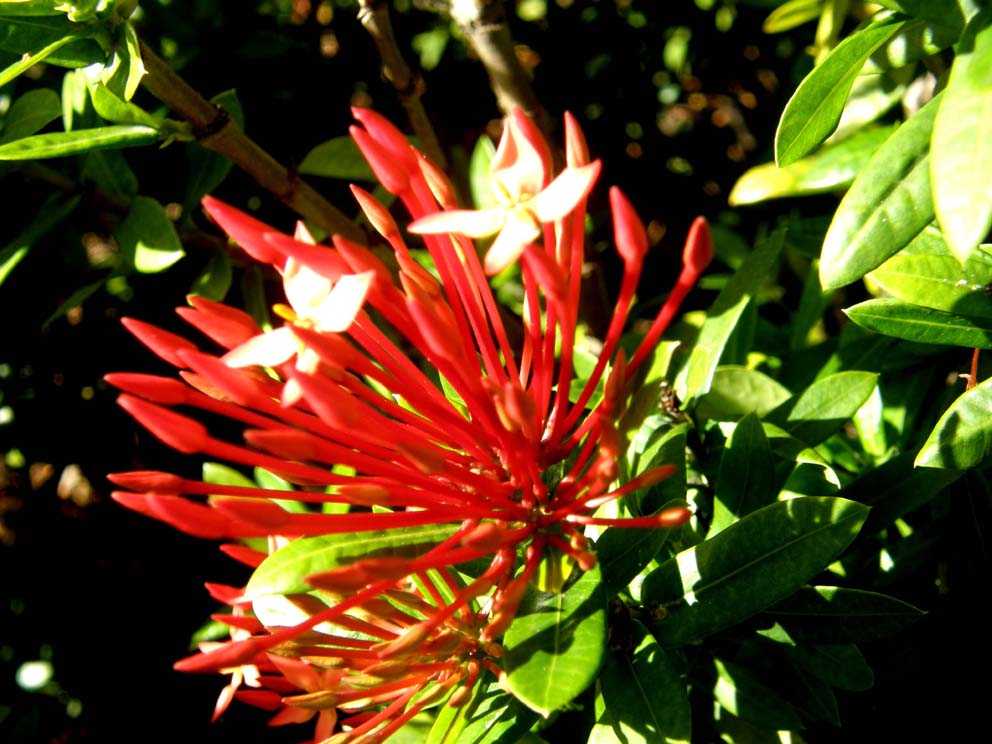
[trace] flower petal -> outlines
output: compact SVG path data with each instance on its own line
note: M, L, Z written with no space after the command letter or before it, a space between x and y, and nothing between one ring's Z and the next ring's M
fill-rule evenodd
M499 231L506 221L508 209L501 207L491 207L479 210L452 210L434 213L418 219L409 225L408 231L415 234L434 234L455 233L474 238L488 237Z
M528 206L542 222L552 222L562 218L574 209L579 202L588 195L600 171L600 160L584 166L567 168L546 188L532 199Z
M542 189L547 171L545 159L536 146L540 136L535 127L526 125L532 124L522 111L516 109L507 119L499 145L491 163L491 176L513 204L531 197Z
M319 330L333 332L342 332L348 329L361 309L375 274L371 271L358 274L351 274L342 276L322 303L314 309L311 317Z
M298 351L300 344L287 325L254 337L235 348L222 357L222 361L228 366L237 368L257 365L270 367L279 365L291 359Z
M511 210L506 213L507 217L506 223L486 254L484 261L485 272L490 275L496 274L503 270L518 259L525 247L540 235L540 228L530 215L522 210Z

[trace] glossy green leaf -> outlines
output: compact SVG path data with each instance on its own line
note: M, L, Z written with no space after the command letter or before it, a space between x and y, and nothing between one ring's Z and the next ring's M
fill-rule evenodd
M779 424L794 437L812 446L818 444L848 421L867 400L876 386L878 377L877 373L858 371L844 371L817 380L802 392L769 415L769 420Z
M659 603L668 615L654 627L655 637L666 646L674 646L700 639L742 621L786 597L826 567L855 537L869 510L863 505L833 497L805 497L775 503L753 512L713 537L671 558L647 577L641 592L642 600Z
M304 158L299 167L300 174L321 176L331 178L347 180L376 181L375 176L354 141L348 135L328 140L311 149Z
M900 600L879 593L829 586L804 587L763 613L771 620L780 623L790 632L812 642L833 643L863 642L884 638L909 626L924 614L921 610Z
M272 554L255 570L246 588L245 596L252 599L263 596L303 593L312 590L305 580L308 576L329 571L362 558L385 557L412 558L423 554L453 534L457 527L449 525L429 525L429 526L391 530L336 534L307 538L299 538Z
M33 135L0 146L0 160L27 160L63 157L101 149L114 149L151 144L159 140L159 134L155 129L143 126L110 126L67 132Z
M148 113L138 106L123 99L114 94L105 84L99 81L93 81L90 86L90 93L94 108L99 116L106 120L116 124L127 124L140 125L158 130L162 123L161 119Z
M124 100L129 102L134 95L142 79L147 73L142 60L139 41L133 25L127 21L124 25L124 36L128 59L128 70L124 93Z
M801 728L801 722L797 713L793 707L775 692L759 681L745 668L737 664L717 659L715 662L717 670L717 680L713 695L722 707L741 719L761 728L775 731Z
M555 594L532 591L527 594L504 637L504 667L507 673L505 687L518 699L530 708L546 717L569 703L589 686L596 677L602 662L606 639L606 603L599 568L588 570L564 592Z
M713 535L727 527L739 518L773 502L776 495L774 472L771 448L757 415L750 413L739 421L721 457L719 473L715 490L713 523L709 534Z
M0 71L0 88L19 76L35 65L42 62L62 48L76 40L75 36L66 36L57 40L36 51L26 54L19 60Z
M658 553L672 532L666 529L630 529L622 527L610 527L595 541L595 552L602 572L604 589L607 598L613 597L625 588L648 564Z
M474 689L472 698L464 705L456 708L445 705L439 708L434 724L425 740L425 744L517 744L536 721L537 716L513 697L502 690L496 682L487 683L482 682Z
M939 95L902 125L877 152L854 182L839 206L824 240L820 261L821 284L827 289L837 288L857 280L907 245L934 220L928 159L929 142L934 120L940 101Z
M813 675L836 688L852 691L862 691L872 688L874 681L874 674L855 644L823 644L809 645L801 644L785 649L786 655L804 669Z
M828 55L802 82L785 107L775 138L775 160L778 165L786 166L811 152L833 132L839 121L855 79L870 56L886 41L903 27L905 20L895 16L888 16L870 23L843 40Z
M896 125L873 125L884 115L901 101L914 77L915 71L913 66L906 67L871 75L863 74L858 77L853 85L840 120L835 130L825 143L824 148L834 146L863 132L870 132L885 128L890 134Z
M732 206L748 205L771 199L810 195L846 189L895 129L890 126L863 129L849 137L783 167L779 167L774 163L767 163L751 168L740 177L734 186L728 199Z
M48 16L34 16L0 17L0 49L21 56L27 54L33 57L21 60L29 67L40 61L67 67L81 67L105 60L106 54L97 42L88 36L100 30L89 26L70 22L64 13ZM36 59L44 53L43 60Z
M985 281L976 281L968 276L958 261L952 256L897 254L869 274L869 278L894 299L920 306L977 318L992 319L992 298L986 290L989 277L982 277Z
M599 679L606 709L612 721L622 723L626 741L630 744L652 744L671 741L688 741L691 736L691 712L686 684L669 655L642 626L636 625L632 632L629 652L624 648L608 653Z
M27 92L17 98L2 119L3 127L0 145L32 135L61 116L61 104L58 94L48 88L38 88Z
M125 219L114 229L114 235L125 259L140 273L155 273L165 270L182 258L185 254L174 226L161 203L148 197L138 196L133 200Z
M496 152L496 148L489 136L484 134L477 141L472 152L469 165L469 185L473 207L479 209L494 206L497 202L491 186L490 164Z
M970 256L992 227L992 104L992 81L989 76L992 65L992 8L986 7L969 21L963 33L934 125L930 163L935 211L947 242L956 256L962 263Z
M959 0L886 0L883 5L899 10L908 15L937 23L949 29L960 33L965 24L966 16L974 12L969 8L972 0L963 1Z
M714 375L727 344L745 310L764 282L772 278L773 268L784 243L784 232L777 231L754 251L728 282L707 313L707 317L692 348L688 361L676 382L677 393L683 402L705 395L710 390Z
M818 18L822 11L824 0L788 0L771 12L762 25L762 30L766 33L772 34L785 32Z
M849 308L844 311L851 320L860 326L874 332L919 343L958 346L969 348L992 349L992 318L972 318L922 307L893 299L876 299L863 302Z
M959 396L941 417L914 461L918 467L957 469L965 469L977 466L984 461L992 448L992 378Z
M938 54L955 43L960 35L960 30L952 28L940 22L935 23L925 19L912 19L906 23L900 31L888 40L875 51L862 71L863 75L904 68L929 56Z
M219 248L214 250L209 260L204 268L194 281L190 291L194 294L216 301L222 301L227 294L233 282L233 271L230 257L226 250Z
M776 408L791 397L791 393L774 379L759 371L736 365L722 365L715 370L710 390L698 400L694 413L697 418L725 421L734 421L747 414L754 413L760 418Z
M60 15L63 11L55 10L58 3L52 0L0 0L0 17L33 16L45 16Z
M0 250L0 285L2 285L9 275L40 239L62 222L80 203L81 197L77 195L66 197L54 194L45 201L30 224Z
M673 499L684 499L686 490L686 440L688 428L686 424L671 425L663 416L649 418L635 437L628 451L631 478L639 475L652 467L663 465L674 465L677 469L672 475L654 486L639 492L624 500L624 504L631 513L639 516L653 513ZM651 426L659 421L663 422L659 427Z
M231 486L253 488L257 488L256 483L239 471L229 466L220 463L212 462L207 462L202 465L202 476L203 482L213 485Z

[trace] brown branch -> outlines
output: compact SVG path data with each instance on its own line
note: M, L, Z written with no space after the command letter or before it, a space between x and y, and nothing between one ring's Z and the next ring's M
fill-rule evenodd
M431 123L421 102L421 97L426 89L423 77L412 70L403 57L393 32L387 3L382 0L359 0L358 18L375 43L382 61L381 72L384 79L392 85L406 111L409 122L425 153L437 165L443 169L446 165L446 159Z
M506 114L514 108L520 108L537 122L547 136L551 130L551 118L538 99L531 83L530 76L518 60L507 23L505 10L502 0L459 0L450 4L449 12L470 46L486 70L500 109Z
M190 124L199 144L226 157L295 212L329 234L339 234L347 238L364 243L364 234L350 218L331 204L313 188L283 166L244 133L225 111L209 102L172 70L166 62L142 42L141 53L147 73L142 79L142 84L157 98Z

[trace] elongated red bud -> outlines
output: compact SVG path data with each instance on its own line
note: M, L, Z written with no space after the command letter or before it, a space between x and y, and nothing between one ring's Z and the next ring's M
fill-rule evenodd
M179 356L191 369L223 393L224 397L242 406L251 407L260 407L271 400L265 393L257 380L243 370L227 366L222 360L200 352L180 352Z
M243 435L248 444L278 457L286 459L303 461L315 459L317 452L317 444L314 436L304 431L292 429L251 429L245 431Z
M308 244L270 230L263 235L266 242L285 257L290 258L314 272L332 282L336 282L344 274L352 273L346 261L328 246Z
M614 238L617 251L624 261L629 272L635 266L638 270L649 247L648 237L643 224L630 201L618 187L610 187L609 196L614 226Z
M386 207L382 204L369 193L355 185L351 185L350 188L352 193L366 217L374 229L387 241L400 236L399 228Z
M130 393L159 404L168 406L181 405L188 400L189 388L176 379L137 373L111 373L104 376L104 380L123 392Z
M564 115L565 133L566 166L571 167L580 167L586 165L591 161L586 140L577 120L571 113L566 111Z
M264 234L273 230L270 226L211 196L205 196L201 202L204 209L217 224L239 245L253 258L281 269L285 260L280 253L272 249L264 239Z
M547 296L558 302L563 302L566 298L568 289L565 274L555 259L543 250L533 245L528 245L524 248L523 257L527 265L534 274L538 284L544 291Z
M196 351L197 347L192 343L184 338L139 320L125 317L121 321L125 328L155 354L172 365L180 368L184 366L177 352L181 350Z
M172 493L176 494L184 492L186 480L176 475L159 471L132 471L119 473L108 474L107 479L116 485L131 491L142 492L154 492L162 494Z
M409 181L410 177L409 172L403 168L386 148L370 136L368 132L356 126L351 126L348 131L379 181L386 190L397 195L406 192L410 187Z
M434 630L436 625L428 620L411 627L405 631L395 640L389 642L373 645L372 650L381 658L388 658L409 652L420 646Z
M447 176L434 163L424 156L419 158L417 162L430 190L442 209L456 209L458 205L454 188Z
M390 120L371 109L360 107L352 107L351 111L354 118L360 122L371 136L390 153L399 164L410 172L414 172L417 168L417 156L404 135Z
M175 671L198 673L215 672L225 669L234 668L254 662L256 656L267 648L267 644L275 643L269 640L272 636L251 638L227 643L211 651L184 658L173 665Z
M713 242L708 223L704 217L698 216L693 222L689 230L683 252L683 263L688 268L698 277L707 267L713 258Z
M267 558L267 554L240 544L232 543L227 543L219 546L220 551L239 562L252 568L256 568Z
M159 439L175 449L186 454L194 454L202 451L209 439L209 435L205 427L197 421L160 406L124 393L116 400L120 406L126 410L140 423Z
M185 533L205 539L218 539L242 536L243 530L234 528L230 519L201 504L195 503L179 496L148 493L143 494L122 492L113 492L112 497L115 501L128 508L167 523Z

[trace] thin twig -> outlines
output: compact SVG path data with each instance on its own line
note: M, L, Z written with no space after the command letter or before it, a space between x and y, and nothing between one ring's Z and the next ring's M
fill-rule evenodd
M406 111L408 119L424 153L442 169L446 167L446 159L433 127L420 100L426 88L422 75L412 70L403 57L395 38L390 19L388 5L382 0L359 0L358 18L375 43L382 62L381 70L383 78L392 85Z
M250 176L263 188L269 191L296 213L330 234L339 234L354 241L365 242L364 234L350 218L331 204L313 188L293 174L245 134L223 109L209 102L172 70L166 62L142 42L141 53L147 73L142 79L142 84L157 98L190 124L199 144L226 157Z

